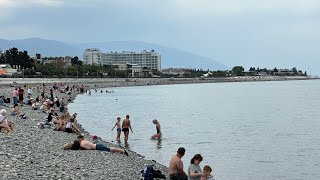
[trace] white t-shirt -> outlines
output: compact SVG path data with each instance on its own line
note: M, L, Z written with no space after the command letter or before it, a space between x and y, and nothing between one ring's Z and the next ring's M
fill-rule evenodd
M28 94L32 94L32 91L30 87L28 90Z
M7 121L6 116L4 116L0 114L0 122L2 122L2 121L6 124L8 124ZM5 121L3 121L3 120L4 120Z

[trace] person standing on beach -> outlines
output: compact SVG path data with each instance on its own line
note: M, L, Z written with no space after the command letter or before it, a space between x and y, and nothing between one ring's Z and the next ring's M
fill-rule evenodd
M20 87L19 88L18 92L19 96L19 101L22 106L24 98L24 96L23 98L24 94L24 89Z
M117 133L116 140L119 141L120 141L121 129L121 124L120 126L121 121L120 123L121 119L120 117L117 117L117 120L113 128L112 127L112 131L117 125Z
M32 90L30 86L27 91L29 97L30 96L31 98L32 94Z
M124 143L127 144L128 144L129 129L129 127L132 133L133 133L130 120L129 119L129 115L126 115L126 119L123 120L122 125L122 130L124 134Z
M151 122L154 122L152 123L156 125L156 129L157 133L152 136L151 139L156 139L160 140L162 136L160 124L158 120L155 119Z
M53 88L51 86L50 91L51 100L52 99L54 99L53 94Z
M188 178L186 174L183 169L183 165L182 158L184 156L185 152L185 148L181 147L178 150L176 155L172 156L172 157L169 164L169 170L170 180L188 180Z
M15 88L12 92L13 104L17 104L18 102L18 94L19 94L17 90L17 88Z

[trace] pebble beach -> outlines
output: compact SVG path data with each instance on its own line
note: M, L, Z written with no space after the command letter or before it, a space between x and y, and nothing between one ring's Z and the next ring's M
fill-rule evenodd
M151 160L147 160L143 156L132 151L129 151L129 156L114 153L99 151L84 151L63 150L63 145L76 139L77 135L59 131L55 131L53 127L41 129L37 127L38 123L46 121L48 114L44 113L39 110L32 110L31 106L23 105L18 108L29 118L23 119L18 116L14 116L10 115L11 107L0 106L0 109L6 109L8 119L13 121L16 129L16 133L0 133L0 179L80 179L103 179L126 180L137 180L141 178L140 171L148 165L154 165L154 169L160 170L168 179L168 167ZM233 78L198 80L200 79L100 79L8 79L0 79L0 95L7 97L11 97L11 93L14 87L23 86L26 84L34 88L32 96L34 98L40 95L35 88L37 83L62 83L70 85L79 85L84 84L88 89L109 87L157 85L170 84L195 83L229 82L283 80L305 80L310 78L304 77L288 78L280 77L278 78L255 79L251 78ZM53 96L66 99L71 96L72 99L76 98L77 93L73 93L69 95L55 91ZM91 134L83 129L80 124L77 124L85 138L92 141ZM117 145L104 141L100 138L94 142L105 144L110 147L118 147ZM172 149L172 155L176 153L176 149ZM49 93L47 89L46 94ZM25 92L26 97L26 87Z
M25 113L28 118L24 119L18 116L14 116L10 115L10 107L0 106L1 109L6 109L8 119L13 121L16 129L16 133L0 133L0 167L1 171L0 176L0 180L10 179L14 180L19 179L88 179L94 179L135 180L140 179L141 175L140 171L148 165L154 165L155 170L161 170L162 174L168 175L168 168L151 160L146 160L143 156L129 150L129 157L121 154L100 151L72 150L63 150L64 143L72 142L77 138L77 134L72 134L60 131L55 131L53 127L41 129L37 127L37 123L46 121L48 114L44 113L39 110L32 110L31 106L25 105L20 107L21 112ZM23 87L24 84L18 81L12 84L12 80L1 84L1 96L10 97L10 93L13 89L12 85L17 86ZM93 141L89 132L87 132L78 125L87 140ZM118 147L115 145L104 141L99 138L94 143L102 143L110 147ZM70 96L64 93L55 92L54 95L66 99ZM116 84L115 83L97 84L99 87L108 86L113 86ZM38 97L39 93L35 90L33 90L32 98ZM36 85L31 81L26 81L31 87ZM88 88L93 88L95 84L87 83ZM71 95L75 99L76 93ZM71 82L70 85L76 84Z

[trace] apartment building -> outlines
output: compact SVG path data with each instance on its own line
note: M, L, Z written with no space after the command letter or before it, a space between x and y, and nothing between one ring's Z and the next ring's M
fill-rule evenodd
M115 52L110 52L104 53L99 50L99 49L94 48L92 49L86 49L84 53L83 54L83 60L85 64L94 64L103 65L124 64L136 64L142 67L143 68L147 68L153 70L161 71L161 55L153 50L151 51L133 52L129 51Z

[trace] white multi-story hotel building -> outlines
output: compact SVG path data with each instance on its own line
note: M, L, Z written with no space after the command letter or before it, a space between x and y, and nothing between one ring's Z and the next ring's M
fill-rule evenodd
M149 52L150 51L143 51L139 53L137 52L124 51L122 52L110 52L104 53L99 51L101 50L97 49L86 49L84 53L83 54L83 60L85 64L95 64L104 65L123 64L127 63L131 64L135 64L139 65L143 68L147 68L153 70L161 71L161 55L153 50Z

